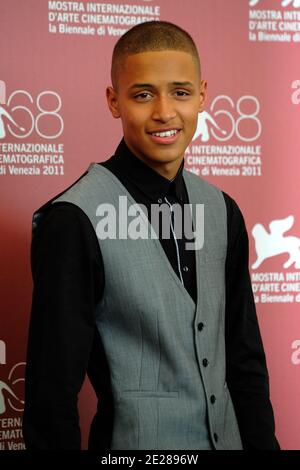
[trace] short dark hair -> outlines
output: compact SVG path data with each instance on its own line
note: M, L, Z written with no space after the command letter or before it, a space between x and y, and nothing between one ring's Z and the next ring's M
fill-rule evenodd
M117 86L117 78L119 75L121 67L128 56L144 52L170 50L181 51L190 53L193 57L199 70L199 74L201 77L201 69L198 51L193 39L187 32L178 26L172 23L164 21L151 21L136 25L119 38L114 48L112 57L111 76L112 83L115 89Z

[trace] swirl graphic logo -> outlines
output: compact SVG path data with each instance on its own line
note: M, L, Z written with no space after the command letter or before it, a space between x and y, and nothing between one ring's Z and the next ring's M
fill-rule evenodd
M1 105L6 103L6 85L4 81L0 80L0 139L2 139L6 137L6 131L3 118L5 118L12 123L15 127L24 132L26 130L18 124L14 119L8 110L7 110Z
M4 414L7 410L8 407L13 410L18 412L22 412L24 408L24 400L20 396L22 392L21 391L20 385L24 383L24 368L26 364L25 362L19 362L12 367L9 373L7 382L0 380L0 415Z

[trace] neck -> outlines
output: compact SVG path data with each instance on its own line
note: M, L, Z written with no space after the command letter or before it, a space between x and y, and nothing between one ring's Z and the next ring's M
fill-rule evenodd
M145 163L149 166L155 171L165 178L169 180L171 180L175 178L181 165L183 158L183 157L178 161L164 164L160 163L157 164L154 162L149 165L149 163L150 162L143 162Z

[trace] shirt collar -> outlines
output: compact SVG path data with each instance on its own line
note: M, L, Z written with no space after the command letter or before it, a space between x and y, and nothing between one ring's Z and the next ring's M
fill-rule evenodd
M184 159L175 177L171 181L158 173L137 157L130 151L123 138L117 149L113 158L115 160L116 168L128 178L137 186L139 190L155 201L168 195L174 195L179 201L183 200L184 183L183 178Z

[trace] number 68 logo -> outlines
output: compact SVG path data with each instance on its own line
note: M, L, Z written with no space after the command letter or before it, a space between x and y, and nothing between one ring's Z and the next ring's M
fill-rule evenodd
M38 94L35 101L30 93L25 90L18 89L11 94L6 101L5 92L5 83L0 81L0 118L3 129L1 138L5 136L4 124L2 120L2 114L9 122L7 128L11 134L17 138L22 139L31 135L35 129L39 136L45 139L53 139L57 138L62 134L64 127L63 119L59 112L62 106L62 102L60 96L54 91L47 90ZM53 98L55 102L51 109L45 107L45 100L48 96L52 102ZM39 112L35 116L32 110L34 103ZM24 97L28 104L17 104L24 101ZM6 104L6 109L1 106L1 103Z
M218 136L212 130L213 136L219 140L229 140L234 134L242 141L246 141L250 142L256 140L260 137L262 129L261 123L258 117L260 106L258 99L253 96L246 95L239 98L235 106L234 102L230 96L222 95L215 98L211 105L211 110L214 111L214 116L220 116L222 115L228 119L230 123L230 129L227 134L223 139ZM256 132L249 136L243 135L240 129L241 124L251 120L256 127ZM231 110L236 109L238 116L237 120L234 118L231 112L222 108L215 111L221 100L228 103ZM253 113L246 113L242 108L247 103L253 106Z
M226 95L218 95L212 102L210 108L210 112L204 111L198 114L197 128L193 140L200 138L204 142L208 142L212 135L216 141L229 141L234 135L240 140L246 142L251 142L256 140L260 137L262 130L261 122L259 118L260 105L257 97L246 95L240 97L235 104L231 97ZM252 110L248 112L246 111L247 107Z

